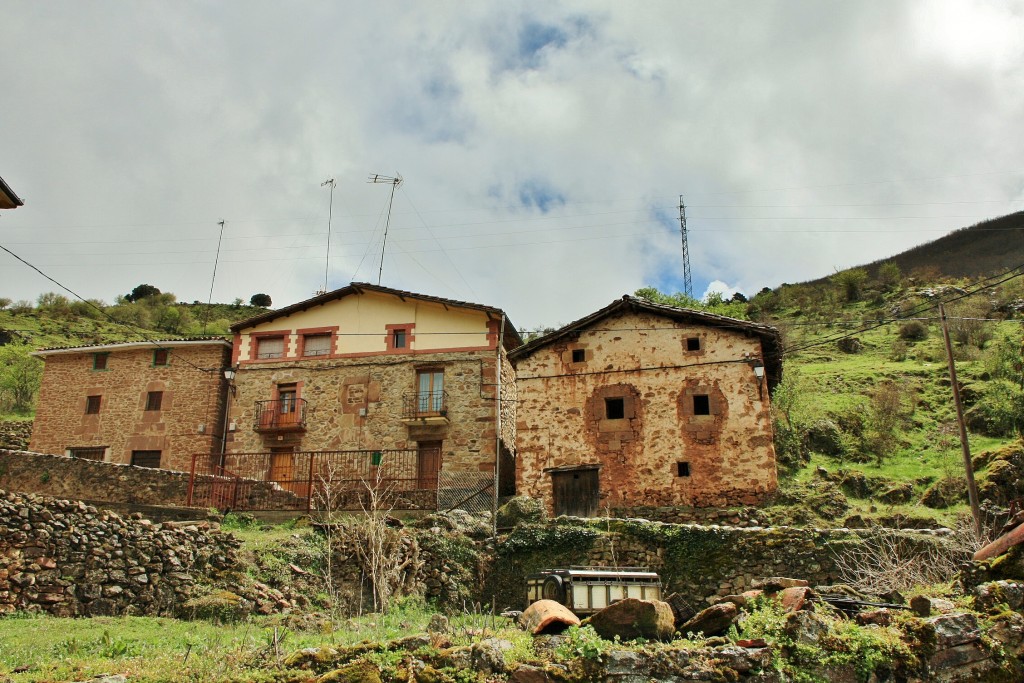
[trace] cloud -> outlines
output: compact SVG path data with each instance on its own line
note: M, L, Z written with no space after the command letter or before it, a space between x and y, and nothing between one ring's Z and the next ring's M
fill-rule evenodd
M1022 3L642 3L426 4L346 6L298 1L285 14L275 3L167 4L79 3L69 0L10 11L0 29L0 59L8 65L2 104L5 137L2 175L27 203L0 216L0 241L85 297L108 299L146 281L189 301L207 297L220 219L227 221L213 297L227 301L265 291L284 306L324 286L329 194L319 183L336 177L331 224L330 286L378 277L385 222L389 227L382 284L502 306L519 326L570 321L644 285L681 290L678 198L686 200L693 287L700 292L716 280L747 293L881 258L985 218L1024 208L1024 176L1016 150L1024 148L1024 57L1016 37L1024 33ZM33 298L53 285L11 259L0 261L4 297ZM390 188L365 183L369 173L405 176L387 220ZM999 28L992 39L955 34L958 25Z
M719 294L724 299L731 299L735 293L742 291L737 288L731 286L724 282L718 280L714 280L708 284L703 294L699 298L704 301L710 294L715 293Z

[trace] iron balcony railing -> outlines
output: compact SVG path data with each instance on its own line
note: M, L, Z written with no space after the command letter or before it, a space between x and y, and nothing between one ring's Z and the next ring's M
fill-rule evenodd
M301 431L306 429L307 400L303 399L287 399L285 400L278 400L256 401L255 406L254 430L258 432Z
M406 394L403 398L403 417L407 419L424 417L441 416L447 416L448 404L448 396L446 391L435 391L433 392L419 392L411 394Z

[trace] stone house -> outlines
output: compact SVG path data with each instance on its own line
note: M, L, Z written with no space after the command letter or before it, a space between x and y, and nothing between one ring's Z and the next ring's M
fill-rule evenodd
M516 476L518 493L541 499L552 513L592 516L602 511L658 517L658 508L757 504L778 485L769 406L769 391L782 379L781 347L779 331L772 327L625 296L605 308L517 348L509 355L516 369L518 398Z
M230 360L231 344L222 338L193 338L132 342L45 349L33 353L45 362L30 446L32 451L124 464L183 471L189 471L194 453L215 456L222 450L225 383L222 372Z
M522 343L514 326L498 308L361 283L354 284L232 325L234 336L232 364L238 370L232 388L226 469L255 477L266 476L307 498L310 485L326 477L357 483L367 477L383 476L404 490L489 490L492 497L496 465L501 467L501 489L509 492L514 484L515 392L514 372L506 354Z

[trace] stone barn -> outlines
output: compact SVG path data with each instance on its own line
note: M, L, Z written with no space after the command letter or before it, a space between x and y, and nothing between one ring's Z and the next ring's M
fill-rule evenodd
M625 296L605 308L511 351L517 378L517 491L543 501L551 513L587 516L610 513L652 515L660 507L703 507L758 504L777 487L769 397L782 372L780 334L773 327Z

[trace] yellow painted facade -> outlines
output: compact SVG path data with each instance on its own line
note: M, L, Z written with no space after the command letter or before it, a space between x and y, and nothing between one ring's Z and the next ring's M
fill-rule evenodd
M337 328L335 344L330 355L339 356L360 355L389 352L386 340L389 326L412 324L407 348L411 352L436 352L442 350L486 349L494 344L487 336L492 333L494 319L482 311L465 309L409 298L403 300L395 295L366 291L247 328L237 341L237 360L244 362L252 357L252 344L259 334L287 333L284 358L299 358L301 331Z

